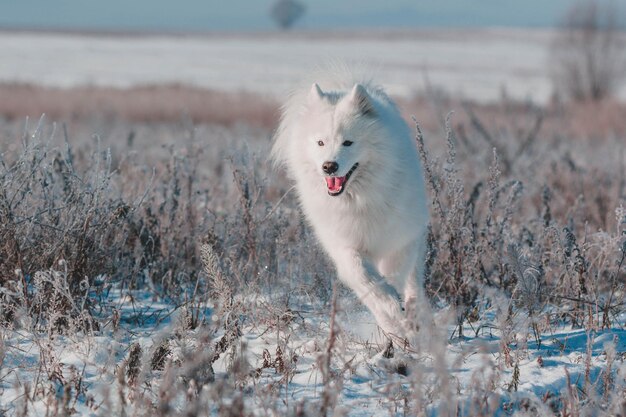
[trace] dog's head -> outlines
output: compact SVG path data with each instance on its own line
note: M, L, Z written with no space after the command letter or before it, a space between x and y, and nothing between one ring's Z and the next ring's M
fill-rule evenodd
M356 84L349 93L323 92L317 84L313 84L308 96L303 116L301 120L302 125L300 130L306 137L300 138L306 141L302 150L306 154L320 176L320 181L324 181L329 195L339 196L356 181L363 166L368 163L373 150L372 143L379 132L377 126L377 111L375 102L362 85Z

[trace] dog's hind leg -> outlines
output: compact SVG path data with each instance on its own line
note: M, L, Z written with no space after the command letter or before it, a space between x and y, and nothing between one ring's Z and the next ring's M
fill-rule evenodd
M379 274L374 265L355 251L347 249L343 251L335 251L333 255L340 279L354 291L359 299L373 314L378 324L386 333L401 339L405 337L406 331L398 291Z

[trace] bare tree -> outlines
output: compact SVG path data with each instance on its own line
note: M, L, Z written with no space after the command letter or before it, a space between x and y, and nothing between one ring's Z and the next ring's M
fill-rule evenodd
M278 0L273 6L271 10L271 15L272 17L281 29L288 29L304 14L306 7L297 1L293 0Z
M615 8L607 4L603 6L592 0L576 3L567 13L563 21L561 29L557 35L551 49L551 75L556 93L578 101L585 100L600 100L613 94L616 88L623 79L624 72L626 68L626 51L624 43L624 33L620 32L616 18L617 14Z

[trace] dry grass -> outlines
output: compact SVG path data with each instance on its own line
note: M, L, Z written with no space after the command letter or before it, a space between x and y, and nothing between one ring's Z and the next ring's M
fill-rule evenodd
M295 403L289 384L298 366L294 344L300 307L307 302L310 314L334 318L343 297L331 298L334 272L301 217L293 193L280 200L291 185L267 165L270 130L239 127L239 112L228 129L210 124L133 122L117 117L76 119L65 128L44 123L24 126L22 119L0 123L0 273L3 334L34 334L42 352L35 362L40 376L32 384L20 384L24 400L16 405L16 415L29 415L28 408L41 400L55 407L48 415L69 415L77 401L103 413L137 415L253 415L328 415L358 362L345 352L348 336L332 325L326 341L316 353L322 384L318 398ZM624 352L609 352L605 373L567 382L566 392L545 393L544 399L524 393L493 402L493 391L506 386L513 393L520 385L519 362L529 356L529 345L546 343L545 335L569 325L589 333L622 327L626 293L626 173L625 134L617 119L610 130L594 124L623 105L606 102L606 115L590 116L581 109L560 112L512 103L497 107L465 105L434 99L420 103L419 120L433 121L418 138L433 203L426 290L435 311L453 316L454 334L436 333L422 348L432 356L432 367L414 364L405 380L394 379L407 363L391 366L380 395L393 411L425 415L439 402L439 415L490 416L507 407L521 415L586 415L597 410L609 415L624 405L617 364ZM112 333L122 348L110 357L110 391L93 392L82 384L81 372L66 370L52 347L61 337L88 339ZM451 336L473 337L487 331L500 335L500 348L475 378L482 382L461 396L443 356ZM139 345L132 330L121 339L123 322L149 323L153 316L133 311L138 287L155 299L176 304L179 316L167 334L153 336L154 346ZM251 364L245 341L264 333L275 335L275 345ZM103 294L118 289L126 303L111 308ZM559 129L559 117L580 117L579 111L592 121L572 120ZM226 371L216 376L213 366L226 362ZM449 106L457 107L459 116L446 117ZM583 352L580 360L591 363L590 353ZM119 312L130 303L134 314ZM271 369L273 378L260 378Z
M494 131L507 131L514 138L524 138L535 129L535 124L540 123L539 127L543 136L588 140L603 140L608 137L616 136L621 137L626 136L626 120L623 116L626 112L626 103L611 99L565 103L553 102L546 105L539 105L529 102L512 101L504 98L499 102L482 104L458 100L442 92L428 90L408 100L398 99L408 121L413 115L419 120L424 129L432 132L444 130L445 116L451 110L455 111L452 123L459 136L472 129L472 119L467 110L475 114Z
M274 125L278 117L277 104L274 100L251 93L225 93L182 85L144 86L122 89L86 86L67 89L20 84L0 84L0 97L4 98L0 103L0 113L9 119L22 119L28 116L37 118L43 113L53 120L75 120L98 117L119 118L130 121L154 122L159 121L177 121L187 117L195 123L211 123L229 126L245 121L247 125L268 128Z
M270 130L276 126L279 113L279 103L273 98L245 92L233 93L215 91L181 85L142 86L125 89L94 87L55 88L21 84L0 84L0 97L9 98L0 101L0 115L9 120L22 120L26 117L36 118L45 113L50 120L62 120L67 123L79 123L86 120L119 120L131 122L178 122L185 119L197 124L214 124L228 126L239 124ZM438 131L442 129L446 113L451 109L457 110L453 123L460 133L471 125L471 119L463 109L468 107L495 130L508 130L514 135L520 136L532 128L537 118L541 118L541 130L545 135L584 139L589 138L600 139L613 135L622 136L626 135L626 104L611 99L572 103L553 103L543 106L503 99L502 102L483 104L459 101L436 89L430 88L410 99L397 98L408 121L414 116L421 121L423 128L429 131Z

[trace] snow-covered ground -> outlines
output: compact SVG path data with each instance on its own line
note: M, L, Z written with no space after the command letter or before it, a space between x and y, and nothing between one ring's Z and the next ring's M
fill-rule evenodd
M426 415L457 415L450 407L458 402L462 415L509 415L520 410L520 400L529 407L544 407L543 414L568 394L568 385L573 384L585 390L602 392L605 382L626 388L625 372L626 330L618 329L595 332L564 327L541 336L542 343L513 337L510 344L505 343L498 331L486 323L477 323L464 329L470 336L448 339L455 331L451 328L440 333L441 339L423 343L419 353L396 350L391 358L386 357L379 337L363 337L363 331L372 322L369 314L352 305L349 297L338 305L343 312L347 306L351 314L338 313L338 330L329 364L333 377L325 383L323 369L330 331L326 314L320 315L319 307L303 304L298 311L289 311L289 318L266 322L259 320L264 314L241 317L241 338L232 342L212 367L216 381L229 379L237 372L236 358L245 358L245 369L241 383L250 385L245 391L246 407L264 415L274 415L272 410L288 413L301 407L314 406L317 411L331 386L332 408L338 415L361 416L413 415L423 405ZM125 415L144 415L149 411L142 399L158 402L161 395L183 415L191 397L202 393L184 395L195 365L189 365L190 355L213 346L204 343L200 329L185 329L182 323L185 310L154 301L147 292L131 292L121 297L119 290L111 290L103 314L120 313L117 320L112 318L96 335L79 334L40 339L34 334L18 330L5 332L3 336L3 366L0 375L0 408L16 416L25 406L29 415L46 416L53 397L79 415ZM133 387L128 386L131 377L127 367L132 343L141 346L137 367L140 383ZM169 369L153 369L155 350L165 339L168 351L164 361L172 361ZM260 298L245 300L251 311L268 303ZM39 383L45 392L32 393ZM169 385L171 393L163 394L163 385ZM221 407L209 402L204 407ZM474 404L483 398L486 404Z
M552 93L547 67L548 49L553 34L549 31L494 29L489 30L444 30L382 33L305 33L187 36L88 36L40 33L0 33L0 82L22 82L65 87L84 85L127 87L140 84L181 83L229 91L245 90L281 96L312 70L327 62L339 60L365 68L393 94L408 95L423 89L426 81L455 95L482 101L497 99L504 93L516 98L544 102Z

